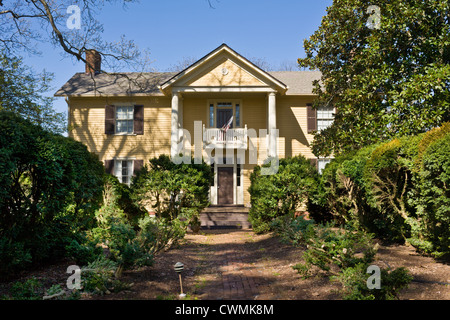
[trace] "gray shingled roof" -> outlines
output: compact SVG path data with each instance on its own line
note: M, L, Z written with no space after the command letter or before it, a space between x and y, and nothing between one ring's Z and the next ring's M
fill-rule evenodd
M158 86L177 74L172 72L166 72L162 73L156 72L154 73L128 73L106 74L100 74L93 76L83 73L77 73L55 93L55 96L110 96L133 95L161 94ZM320 80L321 73L317 71L280 71L278 72L267 72L271 75L289 87L286 95L291 95L312 94L313 80Z
M286 94L291 95L312 94L313 86L313 81L320 80L321 76L321 71L276 71L272 72L267 72L287 85L289 89Z
M158 85L162 83L175 75L177 73L156 73L132 73L98 74L94 76L84 73L77 73L56 92L54 96L117 96L126 95L151 94L160 93Z

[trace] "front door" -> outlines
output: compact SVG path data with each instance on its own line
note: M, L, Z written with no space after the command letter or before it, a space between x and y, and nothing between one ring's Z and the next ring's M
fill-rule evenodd
M218 205L222 205L233 204L233 167L219 167L218 170Z

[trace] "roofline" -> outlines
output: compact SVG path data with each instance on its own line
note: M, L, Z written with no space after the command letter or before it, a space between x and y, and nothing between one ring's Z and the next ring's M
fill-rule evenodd
M270 74L266 71L262 69L246 58L228 46L228 45L224 43L197 61L175 75L157 87L164 93L164 90L183 76L189 73L199 65L205 61L213 57L224 49L228 50L229 52L249 65L273 82L278 86L283 89L284 92L287 92L288 86Z

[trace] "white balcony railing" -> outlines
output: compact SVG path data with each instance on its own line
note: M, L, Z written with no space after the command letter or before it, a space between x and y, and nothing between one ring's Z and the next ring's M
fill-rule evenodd
M244 128L229 129L226 131L220 128L206 128L203 125L203 141L207 146L216 147L242 148L247 148L247 126Z

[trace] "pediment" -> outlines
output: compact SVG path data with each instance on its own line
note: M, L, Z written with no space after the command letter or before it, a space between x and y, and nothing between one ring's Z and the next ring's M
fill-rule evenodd
M170 90L182 88L187 90L197 88L255 88L273 90L284 94L288 87L263 70L259 68L224 44L218 48L209 54L161 85L160 88L164 93L168 94Z

